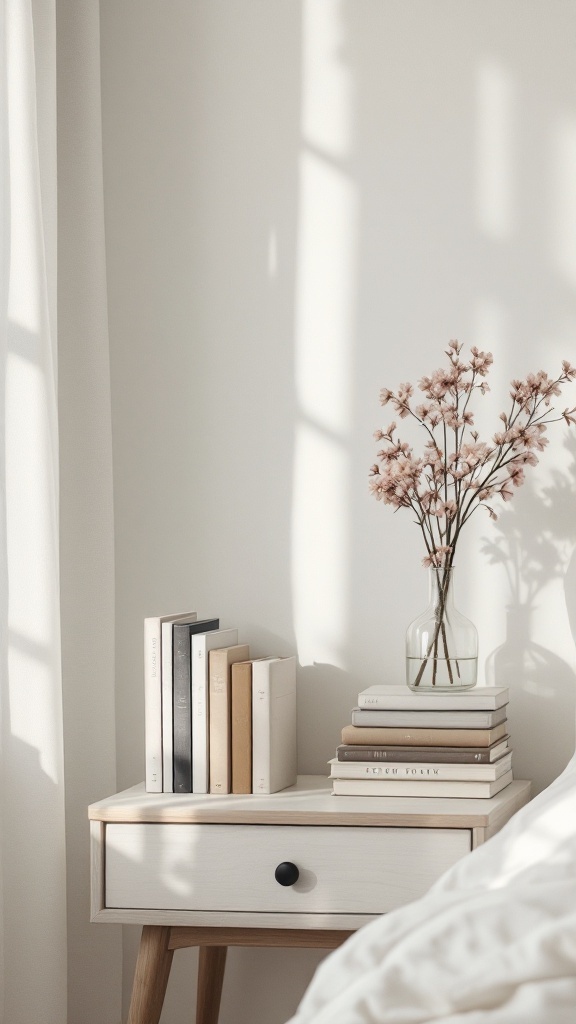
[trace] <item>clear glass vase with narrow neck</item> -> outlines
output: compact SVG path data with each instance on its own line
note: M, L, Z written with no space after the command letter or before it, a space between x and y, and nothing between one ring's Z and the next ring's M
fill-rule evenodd
M454 602L454 568L429 568L429 602L427 608L409 625L406 635L406 679L408 687L415 692L434 692L460 691L475 687L477 680L478 648L478 634L475 625L456 609Z

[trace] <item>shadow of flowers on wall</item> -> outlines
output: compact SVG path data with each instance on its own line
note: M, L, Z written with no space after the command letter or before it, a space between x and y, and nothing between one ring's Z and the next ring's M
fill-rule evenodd
M516 778L539 776L549 783L562 771L575 751L576 676L570 664L542 643L533 640L537 619L540 638L546 635L545 623L556 619L563 609L553 606L547 611L554 582L563 583L567 624L576 645L576 595L571 592L576 585L572 568L576 535L576 440L570 436L565 443L571 459L567 473L553 471L551 484L538 492L529 483L514 509L506 508L494 525L492 538L484 538L483 551L490 564L501 566L509 594L504 643L488 655L485 678L490 685L507 685L511 689L509 714L511 745L515 749L514 770Z

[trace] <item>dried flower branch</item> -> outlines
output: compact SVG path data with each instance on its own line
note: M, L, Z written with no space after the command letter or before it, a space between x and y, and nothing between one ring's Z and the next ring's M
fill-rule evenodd
M511 410L500 414L501 427L488 442L481 442L474 427L474 415L469 406L475 391L484 395L490 390L485 380L493 361L492 354L473 347L468 362L461 361L462 345L453 339L446 350L449 365L421 378L418 385L426 401L413 405L414 387L409 383L400 384L397 393L383 387L379 396L382 406L390 403L401 420L411 416L425 429L427 436L422 455L416 458L412 447L396 435L397 425L394 421L384 430L376 430L374 438L384 443L370 472L370 489L375 497L396 509L403 507L411 509L422 532L427 552L423 560L424 566L451 567L461 530L477 508L484 507L493 520L498 515L488 501L500 498L507 503L524 481L526 467L538 464L537 452L543 452L548 443L546 432L549 424L563 420L570 426L576 423L576 408L566 409L559 415L553 416L552 400L560 395L562 386L576 379L576 369L565 359L559 377L552 379L543 371L511 382Z
M418 385L424 401L415 400L413 384L403 382L396 392L384 387L379 394L382 406L390 405L400 419L412 418L424 429L426 436L423 453L417 457L412 447L398 436L396 421L374 433L375 441L384 443L370 472L370 489L375 498L396 509L407 508L412 511L423 536L426 552L422 565L447 570L441 592L446 593L457 544L463 527L478 508L484 508L492 520L499 518L491 503L495 500L510 501L525 479L526 467L538 464L537 453L544 451L549 442L546 434L549 424L563 420L568 426L576 425L576 407L555 416L551 401L560 396L562 386L576 380L576 369L564 359L559 377L551 378L543 371L528 375L525 380L513 380L510 385L511 411L499 415L501 425L489 441L481 441L474 427L474 415L470 406L476 392L483 396L490 390L485 379L493 362L492 354L472 347L467 362L461 356L463 346L453 339L445 351L449 364L420 379ZM435 636L428 655L438 648L439 636L443 629L443 611L441 607Z

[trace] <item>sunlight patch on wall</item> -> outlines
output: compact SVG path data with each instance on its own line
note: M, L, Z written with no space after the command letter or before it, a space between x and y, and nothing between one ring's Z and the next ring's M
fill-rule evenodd
M302 68L303 84L302 107L302 134L306 142L334 158L348 156L351 146L352 106L353 96L349 69L342 63L342 50L346 38L341 17L340 2L320 3L315 0L304 0L302 11Z
M349 473L348 456L345 450L330 437L310 424L301 421L296 433L294 493L292 586L294 598L294 620L300 664L322 662L344 668L342 646L347 634L348 546L348 516L345 498Z
M506 612L511 596L504 571L500 565L493 567L486 546L493 542L496 535L495 526L484 509L478 508L467 525L460 541L460 563L463 571L458 573L458 592L461 596L462 611L469 616L479 629L480 643L479 681L491 686L495 680L486 677L486 658L502 641L505 632ZM485 396L476 395L474 403L475 426L482 440L488 442L500 425L498 414L509 405L508 395L510 374L506 359L506 342L509 325L509 316L501 300L492 295L487 294L476 298L473 309L471 336L465 352L473 345L494 355L494 362L487 380L491 389Z
M348 522L349 457L348 442L352 416L353 322L356 297L356 237L358 217L356 191L343 162L350 152L352 96L349 72L342 62L343 35L339 4L305 3L303 7L302 149L299 170L299 201L295 312L295 385L298 417L295 441L292 569L294 619L300 663L307 664L320 661L341 667L347 634L349 561Z
M278 240L277 231L275 228L271 228L269 232L268 243L268 248L267 263L268 275L271 280L276 278L278 274Z
M477 107L476 165L477 170L476 195L477 216L479 228L493 239L501 241L511 236L514 225L514 175L512 146L514 137L516 102L515 88L510 75L506 70L492 62L485 62L478 70L476 103Z
M552 260L562 275L573 288L576 284L576 118L565 116L558 118L553 132L551 179L552 179L551 212L552 240Z
M354 305L356 198L350 182L339 171L312 154L304 153L301 161L299 237L296 288L296 388L301 411L320 425L342 438L348 435L351 416L351 367L352 349L350 340Z

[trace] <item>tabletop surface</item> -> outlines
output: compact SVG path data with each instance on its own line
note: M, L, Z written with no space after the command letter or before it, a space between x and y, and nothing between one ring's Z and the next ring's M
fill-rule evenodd
M491 799L456 798L357 796L334 796L331 790L331 780L323 776L301 775L294 786L274 794L235 795L146 793L144 782L90 805L88 812L90 820L105 822L259 824L385 826L456 828L493 827L501 817L508 817L529 800L530 782L516 780Z

